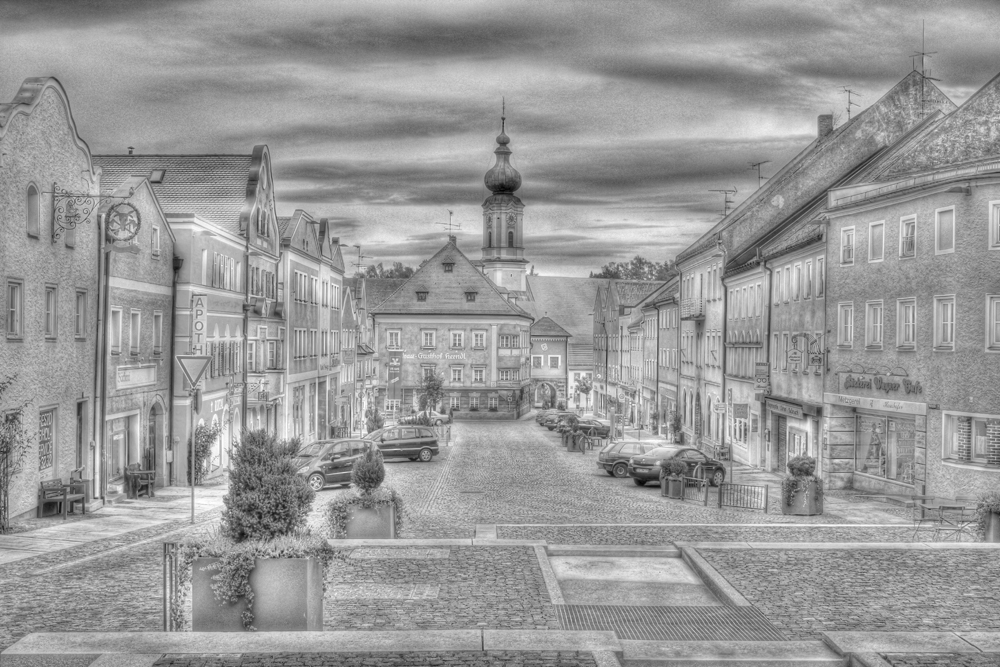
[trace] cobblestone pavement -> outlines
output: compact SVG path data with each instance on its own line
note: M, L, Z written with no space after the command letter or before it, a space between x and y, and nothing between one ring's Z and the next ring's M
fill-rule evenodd
M776 493L772 493L772 512L715 508L663 498L655 486L637 487L631 479L615 479L597 466L597 452L570 453L560 446L558 436L528 419L515 422L459 422L454 425L458 446L442 449L442 455L429 463L388 461L386 481L399 491L414 514L404 527L404 537L473 538L476 524L549 524L592 523L599 524L642 523L810 524L877 523L909 525L908 521L872 505L860 522L853 513L848 519L837 511L857 513L859 505L842 500L832 502L824 515L813 517L781 516ZM310 525L319 526L323 500L343 491L327 490L320 493Z
M934 549L930 550L723 550L701 549L700 554L790 639L819 639L822 631L1000 631L1000 559L994 550Z
M378 666L415 667L597 667L592 652L578 651L517 652L513 651L490 651L486 652L456 651L452 652L422 652L400 653L395 652L361 653L263 654L199 656L186 654L164 656L153 665L157 667L267 667L271 665L281 665L285 667L374 667Z
M489 628L494 629L560 629L536 556L532 547L507 547L448 547L448 557L398 558L350 558L332 574L325 599L324 626L332 630Z
M938 653L934 654L880 654L892 667L1000 667L1000 654L996 653L986 654L949 654Z
M730 541L753 542L910 542L914 530L909 526L862 527L848 526L791 526L770 524L766 525L680 525L658 526L598 525L554 526L526 525L502 525L497 527L498 539L544 540L551 544L660 544L678 542L721 542Z

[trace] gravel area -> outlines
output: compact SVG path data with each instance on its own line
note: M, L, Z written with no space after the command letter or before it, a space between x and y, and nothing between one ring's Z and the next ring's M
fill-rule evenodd
M1000 625L1000 559L994 551L961 550L724 550L701 549L700 554L790 639L820 639L822 631L999 631Z
M397 667L597 667L593 653L582 651L535 652L493 651L485 652L457 651L453 652L430 652L328 653L294 654L289 653L203 656L186 654L164 656L154 663L154 667L268 667L272 665L281 665L285 667L319 667L323 666L354 667L392 666Z
M877 528L773 525L753 526L732 525L706 526L688 526L682 525L660 526L587 525L571 526L541 526L503 525L497 527L498 539L544 540L551 544L637 544L648 545L681 542L721 542L732 541L755 542L910 542L914 530L908 526L889 526Z

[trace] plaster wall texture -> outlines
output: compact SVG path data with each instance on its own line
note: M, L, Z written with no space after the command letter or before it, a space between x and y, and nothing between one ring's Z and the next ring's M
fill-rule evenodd
M684 320L681 324L682 336L692 336L687 355L682 357L680 386L688 391L692 401L700 401L701 419L700 434L696 439L693 421L685 421L684 430L694 443L717 444L721 442L717 425L713 424L709 404L725 400L723 392L724 375L722 362L725 309L722 280L723 260L708 251L690 259L681 269L682 280L681 299L694 298L704 298L704 319L700 321ZM683 279L690 275L693 279L685 284Z
M98 259L100 230L93 213L75 232L53 242L53 185L76 193L98 193L100 177L92 173L90 150L76 135L68 103L55 82L44 88L30 114L14 113L0 132L0 153L7 154L0 175L0 278L4 283L0 304L5 315L8 307L7 280L23 280L23 337L11 337L5 316L0 323L5 333L0 343L0 377L18 376L4 397L4 405L16 405L27 401L23 423L29 433L38 434L40 409L56 409L53 436L53 464L39 471L39 437L35 436L23 470L10 488L11 518L34 509L38 481L58 477L68 479L70 470L77 467L77 404L84 400L83 464L94 465L87 444L92 438L94 379L97 341ZM38 238L28 236L26 224L26 193L29 184L35 184L40 194L40 228ZM47 340L44 334L45 285L57 287L57 337ZM75 291L85 289L87 296L85 338L74 338Z
M990 202L1000 201L1000 182L985 180L972 183L971 194L927 191L907 200L896 198L831 220L827 253L829 276L826 315L829 326L836 334L838 302L854 302L854 347L842 347L831 341L830 373L825 380L826 391L895 399L926 404L926 471L919 470L919 443L917 480L926 479L926 493L947 496L975 494L996 488L1000 481L1000 468L958 463L948 451L942 430L942 415L949 411L989 415L1000 419L1000 350L987 350L987 295L1000 295L1000 248L990 247ZM837 370L861 367L895 371L903 379L920 383L920 392L905 393L905 387L888 391L843 388L845 374ZM934 349L934 296L955 295L955 344L953 350ZM897 299L916 299L916 344L909 350L897 348ZM935 255L935 211L955 207L955 252ZM882 300L884 305L883 346L869 349L865 348L865 303L870 300ZM885 221L885 261L868 263L869 222ZM916 215L915 250L913 258L899 257L900 218ZM840 230L854 225L857 251L854 266L840 266Z

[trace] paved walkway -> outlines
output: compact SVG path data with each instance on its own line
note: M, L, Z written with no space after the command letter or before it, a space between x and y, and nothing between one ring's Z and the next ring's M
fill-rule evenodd
M134 500L125 500L102 507L97 500L88 510L87 519L64 521L59 515L42 520L43 527L9 535L0 535L0 564L22 560L120 536L132 532L184 520L191 517L190 487L165 487L154 490L156 494L152 499L144 496ZM197 487L194 506L197 515L222 507L222 498L227 491L226 487Z

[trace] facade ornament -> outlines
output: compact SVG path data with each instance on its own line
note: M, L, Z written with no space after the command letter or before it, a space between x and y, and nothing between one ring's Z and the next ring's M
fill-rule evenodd
M74 229L80 224L89 221L91 215L103 202L112 201L125 202L133 196L135 189L130 189L127 197L119 197L97 194L71 192L54 184L52 192L47 194L53 194L53 242L61 238L66 231ZM134 232L129 238L115 240L129 240L135 236ZM139 231L137 226L135 232Z

